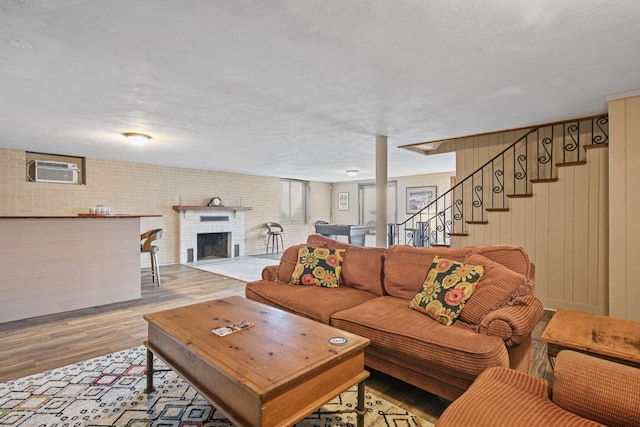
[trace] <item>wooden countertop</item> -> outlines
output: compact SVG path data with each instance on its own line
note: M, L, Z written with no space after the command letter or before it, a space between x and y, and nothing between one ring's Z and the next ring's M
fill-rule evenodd
M163 215L157 214L122 214L102 215L82 214L74 215L51 215L29 216L24 215L20 216L0 216L0 219L67 219L90 218L112 219L131 218L154 217L160 217Z

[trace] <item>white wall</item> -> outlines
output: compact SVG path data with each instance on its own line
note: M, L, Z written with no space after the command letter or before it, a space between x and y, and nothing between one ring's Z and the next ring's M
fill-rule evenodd
M320 218L332 223L341 224L360 224L359 207L359 197L358 190L360 184L375 184L371 181L351 181L353 182L333 183L331 191L331 209L329 218ZM438 196L449 190L451 181L451 177L455 175L453 171L449 173L435 174L429 174L395 178L391 177L388 181L395 181L397 185L397 221L401 222L412 216L406 212L406 187L436 186ZM349 210L345 211L338 210L338 194L345 192L349 194ZM368 235L367 242L367 246L375 246L375 239Z

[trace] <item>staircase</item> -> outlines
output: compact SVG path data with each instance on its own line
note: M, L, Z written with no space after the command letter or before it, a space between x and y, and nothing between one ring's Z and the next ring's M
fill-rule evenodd
M511 199L533 197L535 184L558 182L558 168L585 165L588 149L608 147L609 132L607 114L593 117L553 123L536 127L524 132L522 136L435 200L402 223L389 225L389 244L406 244L419 247L430 246L450 246L450 237L469 235L469 225L488 225L490 212L509 212Z

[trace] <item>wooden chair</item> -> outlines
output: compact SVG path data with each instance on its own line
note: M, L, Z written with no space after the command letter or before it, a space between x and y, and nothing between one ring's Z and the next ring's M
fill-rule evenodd
M279 254L279 250L281 246L284 251L284 246L282 234L284 233L284 229L280 224L273 222L268 222L264 224L268 229L268 233L267 248L266 253L269 253L269 246L271 246L271 252L273 253L275 248L277 254Z
M140 241L141 239L141 253L149 253L151 260L151 269L152 281L156 283L159 287L161 284L160 273L158 259L158 253L159 249L158 246L152 245L153 241L160 239L162 236L162 229L153 229L141 234Z

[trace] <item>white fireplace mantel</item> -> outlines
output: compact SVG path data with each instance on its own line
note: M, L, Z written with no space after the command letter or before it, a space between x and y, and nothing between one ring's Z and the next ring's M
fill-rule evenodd
M244 255L245 225L245 211L253 209L249 207L231 207L219 206L215 207L201 206L173 206L173 209L180 214L180 263L188 263L192 261L196 261L197 247L197 235L201 233L231 233L231 237L228 252L231 257ZM213 219L212 216L217 220L203 220L203 218L208 219Z
M230 211L228 210L235 211L243 211L252 210L252 207L223 206L216 206L212 207L206 206L175 206L174 204L173 209L178 212L189 211L193 210L216 211Z

